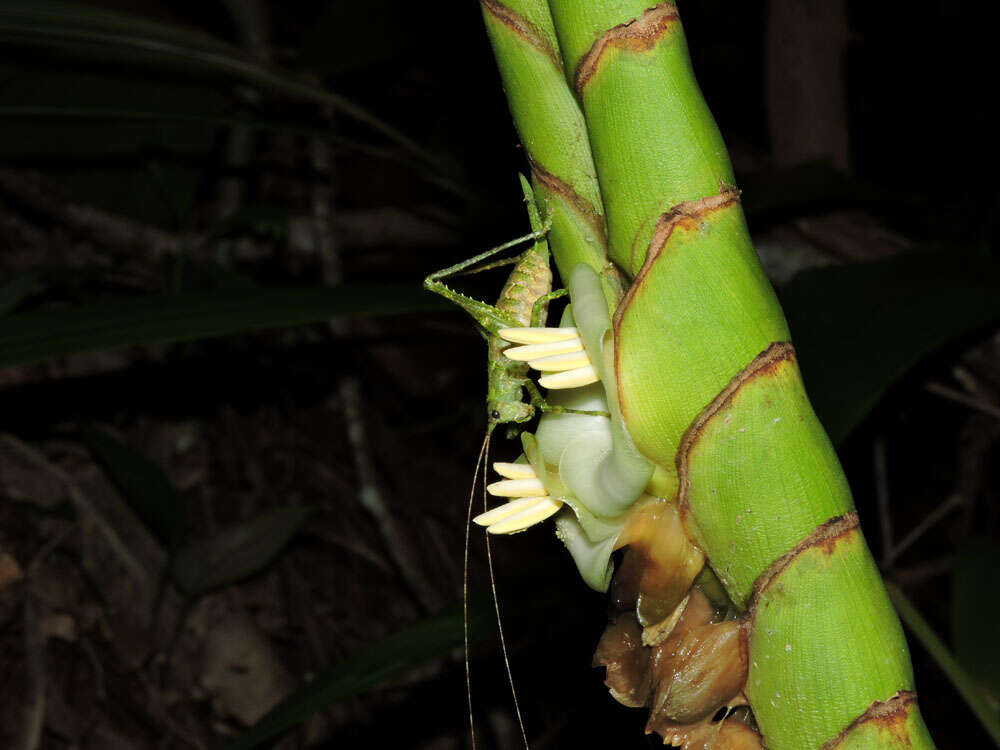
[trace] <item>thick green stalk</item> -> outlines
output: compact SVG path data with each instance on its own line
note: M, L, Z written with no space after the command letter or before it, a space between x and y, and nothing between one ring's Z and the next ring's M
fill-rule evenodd
M838 747L934 747L917 709L910 663L902 631L859 528L850 493L834 451L806 397L782 313L751 246L724 144L694 79L677 11L669 2L650 8L646 0L549 0L565 65L583 108L607 215L610 257L636 278L614 317L614 362L618 398L628 431L640 451L676 480L676 500L686 527L744 616L749 670L745 690L765 744L771 750Z
M609 264L606 249L604 212L582 112L567 82L552 20L546 0L481 0L482 15L493 47L513 118L529 161L536 198L551 219L550 246L563 279L568 279L571 270L581 262L600 274L609 305L615 305L624 292L624 283L619 272Z
M685 43L673 5L661 5L644 13L650 2L554 0L550 3L569 77L583 105L608 216L611 257L633 276L639 271L659 216L681 203L717 193L721 183L732 185L734 180L725 146L694 78Z

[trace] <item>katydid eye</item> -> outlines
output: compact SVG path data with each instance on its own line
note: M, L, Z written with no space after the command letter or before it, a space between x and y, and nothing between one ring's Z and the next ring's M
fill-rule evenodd
M499 419L501 415L500 415L499 411L494 409L491 414L492 419Z

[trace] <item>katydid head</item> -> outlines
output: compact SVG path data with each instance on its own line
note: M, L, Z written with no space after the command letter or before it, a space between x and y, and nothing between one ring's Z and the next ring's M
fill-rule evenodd
M511 401L494 401L488 403L488 420L487 429L490 434L498 424L510 424L511 428L508 432L509 437L518 435L521 430L513 426L531 420L535 414L534 406L528 403Z

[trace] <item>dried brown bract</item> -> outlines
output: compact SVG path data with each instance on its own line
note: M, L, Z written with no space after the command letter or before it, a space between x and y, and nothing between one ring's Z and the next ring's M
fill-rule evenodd
M616 604L626 605L637 601L637 615L643 626L655 624L670 616L687 594L694 580L704 565L704 555L691 542L682 521L676 504L657 499L638 506L632 512L618 543L628 546L622 566L617 575L613 598Z
M714 621L716 613L707 597L697 588L692 588L686 598L664 622L672 622L672 627L664 628L657 646L644 646L644 631L633 612L622 613L606 628L594 657L594 666L604 666L607 670L605 682L614 698L624 705L632 707L652 705L646 732L658 732L667 743L679 744L685 748L720 750L724 748L761 748L757 733L734 717L717 723L712 721L717 711L746 703L741 692L745 684L748 664L744 628L738 620ZM646 635L658 625L645 628Z
M651 650L642 646L642 629L632 612L627 612L618 616L604 631L594 656L593 667L606 666L605 683L613 696L618 702L630 707L641 707L648 704L651 688Z
M762 738L755 730L736 718L726 718L716 723L709 717L694 725L670 725L665 723L652 728L647 726L647 731L657 731L664 739L664 744L672 744L687 750L763 750Z

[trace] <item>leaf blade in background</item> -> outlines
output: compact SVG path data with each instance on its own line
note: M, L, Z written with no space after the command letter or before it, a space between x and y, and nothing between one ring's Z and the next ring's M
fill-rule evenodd
M934 350L1000 322L1000 262L986 256L933 253L909 253L883 261L814 269L800 273L784 289L781 297L812 404L834 443L839 443L864 419L889 387Z
M991 702L995 707L1000 699L1000 642L996 637L996 623L1000 613L1000 605L993 593L1000 578L1000 549L988 539L973 539L962 545L952 574L951 632L955 657L966 670L991 696Z
M1000 747L1000 716L997 711L995 702L988 701L984 693L944 643L927 620L921 614L896 583L885 579L886 590L903 623L922 645L959 694L993 740L997 747Z
M310 507L279 508L262 514L251 520L233 525L213 536L187 545L177 550L169 564L169 571L179 589L189 597L195 597L217 587L228 585L248 577L261 570L275 558L296 533L303 520L313 511Z
M28 363L77 352L117 349L132 345L191 341L257 330L311 324L346 315L384 315L441 310L446 306L414 284L355 285L333 288L316 287L231 289L150 296L83 307L15 313L0 319L0 367Z
M456 603L393 634L357 650L326 672L316 677L272 709L225 750L250 750L274 739L312 715L354 695L359 695L434 659L443 657L463 645L462 604ZM504 625L511 632L544 626L549 637L558 638L567 630L579 628L580 622L573 614L585 606L599 606L593 591L582 586L566 586L567 576L576 569L561 550L551 549L544 557L532 560L529 567L518 569L516 576L498 579L497 587L502 593L505 610ZM471 593L468 600L470 647L497 634L497 629L492 594Z
M162 470L147 458L133 451L103 431L93 428L88 428L82 431L83 439L128 502L153 534L169 551L179 543L184 530L185 517L183 509L169 480Z
M203 33L187 30L125 14L97 9L87 6L49 0L13 0L0 5L0 41L8 45L46 46L64 51L84 50L102 55L122 52L128 57L164 63L192 66L203 72L229 75L277 92L331 107L367 126L429 165L442 168L436 157L396 128L352 101L252 59L240 49Z
M36 283L40 280L44 273L41 269L33 269L16 275L0 286L0 316L3 316L15 309L26 299L33 289Z
M460 605L453 605L440 613L420 621L355 652L329 670L319 675L272 709L224 750L249 750L273 739L299 724L313 714L325 709L346 698L363 693L432 659L442 656L463 644L462 610ZM470 643L495 632L491 606L485 599L470 600Z

